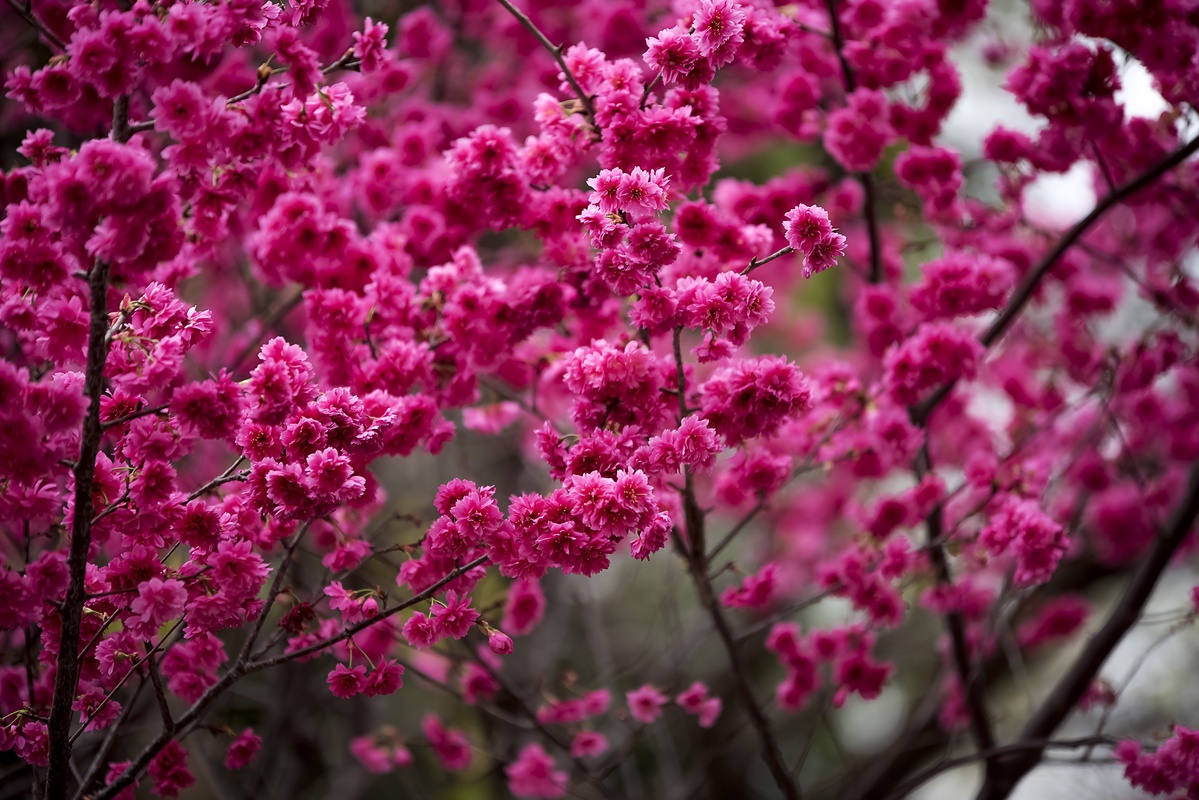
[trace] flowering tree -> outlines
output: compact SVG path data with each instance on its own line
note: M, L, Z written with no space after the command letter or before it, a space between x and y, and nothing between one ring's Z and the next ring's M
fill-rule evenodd
M1005 87L1040 123L1035 135L997 127L972 164L937 139L962 90L950 48L984 37L986 0L699 0L560 3L459 0L391 11L367 3L7 0L1 16L7 74L0 258L0 737L10 780L49 800L175 795L194 782L193 768L247 776L271 740L247 725L238 688L258 672L292 675L310 660L328 677L319 689L361 713L359 698L396 694L403 706L414 679L456 695L459 714L402 727L384 719L332 744L367 772L494 772L515 797L630 797L657 729L676 718L723 736L679 754L684 775L738 746L761 754L736 773L780 796L903 797L940 772L967 762L982 766L981 799L1003 799L1054 750L1118 759L1128 781L1152 794L1193 796L1199 784L1199 734L1179 725L1146 742L1095 734L1066 740L1058 731L1075 710L1121 701L1100 672L1168 568L1186 550L1199 508L1199 286L1191 258L1199 228L1199 138L1187 138L1199 99L1199 16L1182 0L1032 0L1036 39L1027 49L991 40L985 56L1006 69ZM585 585L629 561L688 581L719 668L675 652L666 671L597 669L581 676L553 658L534 684L516 667L566 586ZM507 498L467 463L429 498L433 521L398 519L371 465L438 452L464 428L513 448L544 476ZM902 679L928 697L866 770L806 763L820 720L844 704L873 701ZM1077 646L1024 719L998 719L994 699L1012 658L1071 643ZM1087 216L1066 225L1026 202L1038 179L1082 168L1098 197ZM1169 108L1154 119L1127 114L1119 92L1121 59L1138 60ZM933 675L905 675L904 641L930 619L940 631ZM1115 573L1122 585L1113 608L1092 614L1086 587ZM764 153L772 173L756 184L718 170ZM821 622L801 613L832 602L849 611ZM649 585L635 600L643 615L663 602ZM943 755L960 731L969 740L956 759Z

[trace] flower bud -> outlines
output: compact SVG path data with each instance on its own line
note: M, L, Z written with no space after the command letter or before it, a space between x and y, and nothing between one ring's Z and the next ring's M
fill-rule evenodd
M504 655L511 654L514 648L512 639L507 635L499 631L493 631L489 636L488 643L491 650L498 655Z

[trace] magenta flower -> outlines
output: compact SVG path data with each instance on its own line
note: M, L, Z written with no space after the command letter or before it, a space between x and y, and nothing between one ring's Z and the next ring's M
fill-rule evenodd
M367 668L362 665L351 668L344 664L338 664L328 675L326 681L332 694L340 698L347 698L365 690L367 684L366 680Z

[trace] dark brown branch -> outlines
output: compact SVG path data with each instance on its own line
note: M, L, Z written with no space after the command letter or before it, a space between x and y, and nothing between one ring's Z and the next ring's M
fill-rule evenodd
M127 703L123 706L117 719L109 728L100 747L92 757L91 764L81 780L72 800L81 800L99 779L102 770L107 769L111 753L116 744L119 733L130 717L135 705L144 689L146 683L143 679L137 686Z
M492 666L472 649L466 650L477 665L483 669L497 684L503 691L514 699L518 711L543 737L566 755L573 763L576 771L605 799L609 796L601 782L602 778L598 775L581 759L573 755L570 744L544 725L530 706L529 702L514 690Z
M686 395L686 380L681 347L681 341L682 327L673 329L672 346L676 364L676 387L679 421L680 425L687 414Z
M131 665L129 669L90 714L92 718L98 716L101 710L105 708L133 675L138 674L141 667L156 651L163 650L167 641L179 628L183 622L183 618L179 618L163 637L158 645L152 649L147 648L148 652ZM72 746L86 731L86 725L81 725L71 737L70 742Z
M747 275L756 269L781 257L785 256L794 252L794 248L787 246L767 256L760 259L756 257L753 258L742 272L741 275Z
M763 495L759 500L730 530L705 558L705 564L710 565L713 560L767 507L767 498Z
M831 795L838 800L876 800L889 792L910 774L917 764L931 757L953 739L953 733L942 729L939 724L940 695L936 688L936 681L931 681L925 692L925 699L910 717L902 732L885 751L874 756L869 763L830 783L838 788L849 782L849 788L840 788ZM1080 592L1120 572L1112 567L1094 562L1081 560L1062 563L1050 582L1023 597L1010 618L1019 617L1022 611L1037 606L1049 597L1071 592ZM1009 673L1010 666L1005 658L991 655L978 667L988 684L994 685Z
M155 647L146 642L146 658L148 662L147 667L162 721L164 733L173 734L176 726L170 710L165 691L154 657Z
M175 721L177 731L186 732L200 720L217 699L242 677L323 650L365 628L429 598L444 586L468 571L486 562L488 557L482 556L458 568L424 591L390 609L354 625L337 634L308 647L268 659L251 661L239 659L219 681L207 689L191 707ZM116 779L97 794L96 800L111 800L141 775L153 759L174 737L160 733Z
M705 515L696 498L691 470L685 466L684 473L685 485L682 493L686 539L685 545L676 534L675 541L683 556L687 558L700 601L708 613L725 649L737 692L757 734L762 748L762 756L777 786L787 800L801 800L800 787L787 768L779 744L767 715L755 696L743 661L738 642L727 621L707 573L707 559L705 551ZM676 328L673 337L673 345L677 374L677 387L680 421L686 412L686 381L681 349L681 329Z
M1018 742L1028 744L1047 739L1075 708L1114 649L1138 619L1154 588L1176 552L1189 535L1199 513L1199 463L1192 467L1184 495L1174 510L1164 529L1160 531L1148 555L1137 569L1113 611L1023 729ZM1042 760L1045 748L1032 746L1017 757L1004 759L1000 764L1001 768L989 773L978 795L978 800L1004 800L1024 776Z
M750 509L718 543L704 559L709 567L713 560L736 539L752 521L759 514L768 506L767 498L763 495L754 507ZM793 469L783 486L785 486L804 474L820 467L816 466L816 459L821 449L841 427L840 423L831 426L821 439L812 448L812 452L803 463ZM836 463L839 459L833 459L831 463Z
M266 86L270 78L278 74L287 72L289 68L285 66L274 67L264 64L258 68L255 85L251 88L226 99L225 103L227 108L231 107L261 92ZM353 57L353 50L349 49L335 61L321 68L321 74L327 75L338 69L353 69L361 64ZM129 128L130 132L143 132L153 130L156 124L154 120L145 120L130 124ZM278 84L282 87L288 84Z
M945 621L951 640L953 662L969 715L972 734L979 750L988 750L994 747L995 742L985 702L985 689L980 675L977 679L972 664L963 617L959 611L951 610L945 616ZM929 557L934 569L937 582L942 585L952 584L952 580L944 547L943 505L939 502L926 517L926 525ZM921 480L932 468L927 442L918 456L916 467L917 480Z
M662 77L662 73L660 71L652 80L645 85L639 105L640 109L644 110L648 100L652 91L661 81Z
M876 284L882 280L882 264L881 241L877 212L876 189L873 176L869 171L855 174L862 187L864 195L863 215L867 226L870 251L870 263L867 278L869 283ZM831 41L840 66L847 95L856 89L856 77L844 53L844 40L837 11L837 0L826 0L830 24Z
M32 11L24 8L15 0L5 0L11 9L28 24L37 31L40 36L49 44L62 51L66 51L66 44L52 31L43 23L33 15Z
M355 633L428 599L446 585L472 569L487 562L489 556L483 555L458 568L422 592L391 608L380 611L377 615L350 626L338 633L302 649L290 652L268 659L253 662L248 665L249 671L257 671L319 652L341 641L352 637Z
M1196 137L1148 170L1104 197L1089 214L1077 223L1059 240L1057 244L1024 278L1005 307L980 340L984 347L989 348L999 341L1019 316L1032 298L1041 282L1056 264L1110 209L1151 185L1168 172L1199 150L1199 137ZM938 389L926 400L911 410L915 424L923 425L935 409L948 397L957 381L951 381Z
M148 416L164 412L168 409L168 405L164 404L162 405L145 407L139 410L112 419L102 423L102 429L107 430L145 416Z
M79 455L73 468L75 491L71 538L67 561L69 584L61 609L61 636L48 729L48 764L45 800L66 800L71 772L71 754L70 725L80 672L80 655L77 647L80 635L82 615L86 601L85 578L91 539L91 528L94 509L93 480L103 432L100 420L100 405L104 387L104 368L107 354L108 314L107 298L110 265L97 260L87 277L90 297L89 328L84 383L84 392L89 404L82 431ZM129 100L126 95L115 100L111 138L116 142L126 142L129 136L128 123Z
M870 266L868 276L869 283L876 284L882 282L882 249L877 207L877 194L873 175L867 171L858 175L864 194L864 215L867 227L870 251Z
M266 620L276 601L294 557L295 552L301 540L311 525L310 522L303 525L286 546L284 556L273 578L264 606L260 612L252 630L245 640L237 658L237 663L243 663L247 662L260 635Z
M1080 238L1112 208L1155 182L1166 173L1180 164L1199 149L1199 137L1196 137L1138 177L1109 193L1090 213L1074 226L1024 279L1005 308L982 337L981 341L984 347L990 347L1001 338L1028 303L1041 281L1057 262Z
M244 455L236 461L221 475L217 477L190 493L188 497L189 502L226 483L242 481L249 476L249 471L235 472L236 469L245 459Z
M961 757L943 760L926 769L900 784L895 790L886 796L884 800L900 800L939 774L986 759L991 760L998 756L1022 753L1032 749L1077 749L1102 745L1115 745L1118 740L1104 736L1090 736L1075 739L1031 742L1021 742L982 750Z
M787 800L800 800L802 795L799 786L786 767L779 744L767 715L755 696L747 674L738 643L728 624L704 567L702 545L697 557L693 555L691 572L702 604L707 611L726 651L735 688L757 734L762 748L762 757L779 789ZM694 493L687 493L684 499L686 517L690 517L699 510L688 513L686 508L695 506Z
M117 98L114 103L113 118L113 124L111 134L111 139L117 142L124 143L128 141L132 133L129 118L129 98L126 94Z
M559 65L585 111L589 120L594 124L595 110L593 101L582 89L563 57L563 46L553 44L528 16L515 7L509 0L497 0L527 31L533 34Z

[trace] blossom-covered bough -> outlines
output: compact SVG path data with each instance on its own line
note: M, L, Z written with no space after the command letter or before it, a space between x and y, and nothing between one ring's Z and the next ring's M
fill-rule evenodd
M1088 737L1060 733L1075 712L1125 700L1100 673L1171 566L1190 553L1199 501L1199 291L1195 269L1199 17L1181 0L1032 0L1035 39L1026 48L996 39L984 0L856 0L527 3L454 0L375 20L349 1L7 0L0 12L6 79L0 207L0 746L4 778L47 800L131 798L137 785L169 798L194 782L193 765L250 776L272 732L245 725L231 692L249 675L317 660L336 699L402 695L404 675L448 692L504 734L485 738L431 714L409 727L382 723L336 746L369 774L404 769L419 759L448 773L495 770L515 797L632 797L669 713L762 756L737 774L784 797L900 798L963 764L982 767L979 798L1001 800L1053 751L1118 759L1129 782L1155 795L1190 796L1199 786L1199 721L1180 718L1158 739L1109 735L1106 710ZM662 569L685 575L720 666L675 655L673 672L599 669L588 679L555 662L534 695L512 670L568 586L614 569ZM435 520L398 531L373 466L388 458L436 458L461 426L517 449L543 476L512 497L466 473L429 492ZM970 166L939 137L963 90L950 49L979 42L1036 128L991 130ZM877 700L900 678L926 697L867 767L811 765L812 742L835 708ZM996 694L1018 660L1089 635L1020 720L996 714ZM1095 206L1075 223L1036 206L1031 186L1078 167L1093 179ZM1146 69L1167 108L1155 119L1128 114L1119 91L1123 59ZM932 680L904 676L903 643L932 619L942 640ZM763 153L775 174L758 185L719 170ZM1111 574L1122 580L1113 608L1093 614L1086 589ZM701 794L712 752L675 753L695 784ZM823 282L832 326L806 297ZM804 614L837 598L848 615ZM209 766L200 738L223 742Z

